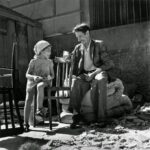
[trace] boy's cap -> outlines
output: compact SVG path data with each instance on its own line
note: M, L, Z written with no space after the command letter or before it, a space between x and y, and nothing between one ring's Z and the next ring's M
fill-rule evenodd
M50 43L44 40L41 40L37 42L34 47L34 51L36 55L38 55L45 49L50 46L51 46Z

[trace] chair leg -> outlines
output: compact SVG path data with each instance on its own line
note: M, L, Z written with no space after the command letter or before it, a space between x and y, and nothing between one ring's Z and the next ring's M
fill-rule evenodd
M61 122L60 115L60 110L59 99L56 99L57 111L58 121ZM59 91L57 91L57 95L59 98Z
M8 93L9 97L9 103L10 115L11 119L12 127L15 128L15 126L13 114L13 109L12 96L11 90L8 91L9 95Z
M8 129L8 121L7 112L6 99L6 92L4 88L3 91L4 89L3 94L3 100L4 110L5 124L6 129Z
M13 89L13 96L15 108L17 114L18 120L19 118L19 123L22 130L23 130L23 121L22 121L20 113L18 104L15 92Z
M58 121L61 122L60 114L60 110L59 99L56 100L57 106L57 111Z
M33 127L35 127L36 126L36 117L35 117L35 114L36 114L37 101L36 101L36 92L35 92L35 95L34 95L34 102L33 103L34 103L34 106L33 107L34 107L34 110L33 110ZM36 90L35 90L36 91Z
M51 91L49 87L47 90L48 94L47 92L48 98L48 103L49 117L49 125L51 131L52 129L52 109L51 96Z

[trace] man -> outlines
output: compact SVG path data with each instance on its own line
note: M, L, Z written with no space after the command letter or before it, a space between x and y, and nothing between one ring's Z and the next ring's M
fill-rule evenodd
M110 74L112 69L114 66L113 62L110 59L103 41L91 39L90 30L89 26L86 24L81 24L74 27L73 32L80 43L80 44L77 45L72 53L73 57L74 64L73 71L73 75L75 75L75 78L73 79L71 95L69 105L69 111L73 111L73 122L70 127L72 128L76 128L76 125L79 123L80 119L80 113L81 103L84 96L89 89L91 90L91 98L96 118L98 122L103 121L106 117L106 112L107 92L106 85L111 76Z

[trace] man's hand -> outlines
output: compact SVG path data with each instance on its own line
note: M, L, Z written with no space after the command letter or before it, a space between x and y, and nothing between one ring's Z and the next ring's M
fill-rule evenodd
M91 81L95 76L96 75L102 71L101 68L97 68L94 72L90 73L87 75L86 76L85 80L86 78L86 81Z
M89 82L90 81L95 77L95 73L90 73L88 74L87 74L85 78L87 82L88 81Z
M88 82L92 80L94 77L92 73L90 74L83 74L79 75L79 79L80 78Z

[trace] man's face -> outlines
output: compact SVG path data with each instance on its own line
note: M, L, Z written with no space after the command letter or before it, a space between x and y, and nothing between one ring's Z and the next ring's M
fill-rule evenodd
M78 40L78 42L82 42L80 43L85 44L88 42L89 36L89 31L85 32L87 33L79 32L75 32L75 35Z

